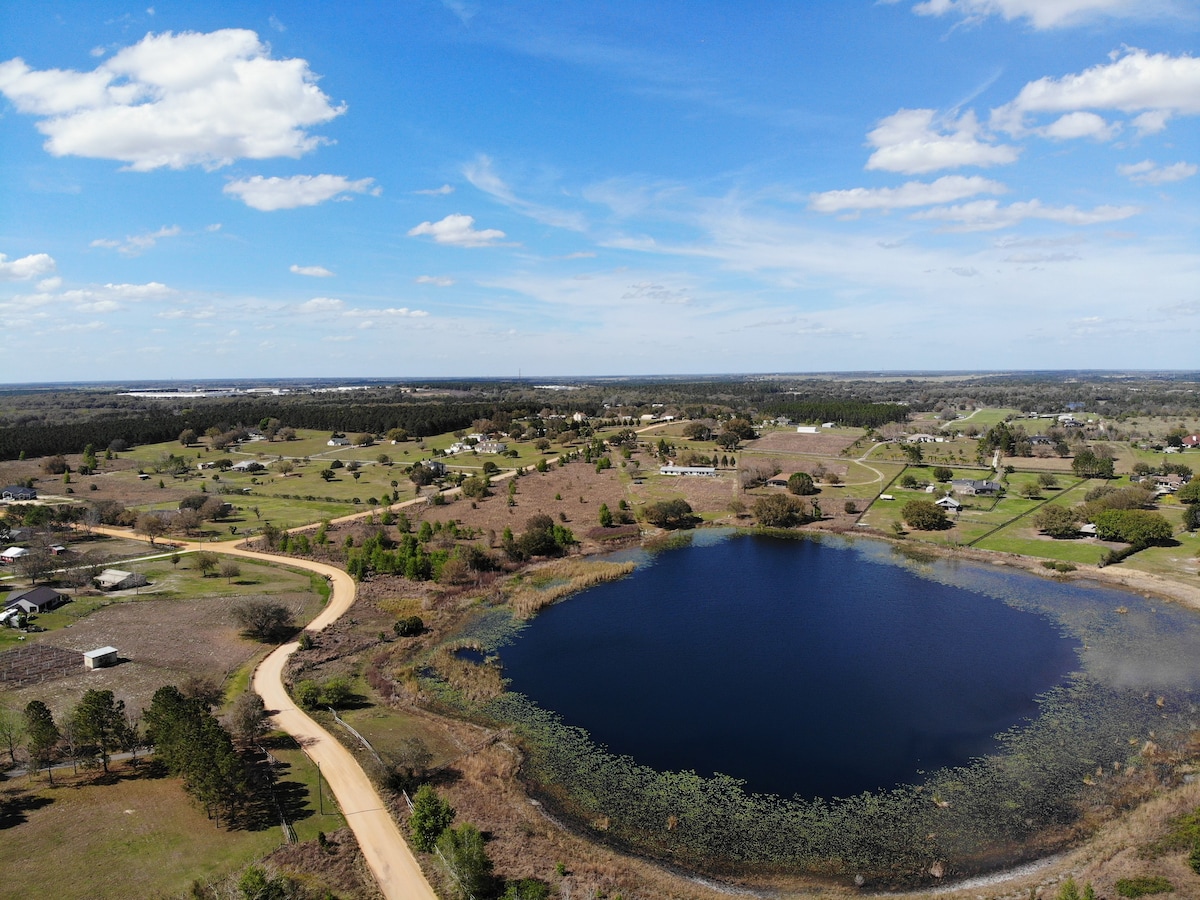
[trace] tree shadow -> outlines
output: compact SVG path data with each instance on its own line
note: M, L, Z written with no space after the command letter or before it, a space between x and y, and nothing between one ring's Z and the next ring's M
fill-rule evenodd
M53 803L53 799L22 789L0 793L0 830L12 828L24 823L28 820L28 814L35 810L43 808Z

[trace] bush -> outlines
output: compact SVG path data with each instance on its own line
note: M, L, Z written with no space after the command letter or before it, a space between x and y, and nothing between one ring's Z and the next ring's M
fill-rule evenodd
M291 611L281 604L266 600L250 599L233 608L233 617L246 635L260 641L267 642L282 640L292 633L295 629Z
M310 679L300 681L296 686L294 690L296 701L302 708L309 709L314 709L319 706L321 698L321 690L319 685L314 681Z
M424 852L431 852L444 831L448 829L456 813L448 802L441 798L431 785L425 784L420 787L413 796L413 810L409 822L409 827L413 837L413 843L416 848Z
M804 503L794 496L782 494L775 494L757 499L752 507L755 517L761 526L786 528L801 524L809 519Z
M670 529L672 528L689 527L695 523L692 507L685 500L677 499L649 504L643 508L642 515L645 521L657 527Z
M788 477L787 488L791 494L801 496L811 495L817 493L812 477L807 473L801 472L797 472Z
M1172 883L1163 876L1139 876L1132 878L1120 879L1116 881L1115 888L1119 896L1129 898L1136 898L1150 895L1170 892L1174 890Z
M924 531L942 530L949 527L949 521L944 510L931 501L919 500L911 500L906 503L902 509L901 514L902 518L911 528Z
M409 637L419 635L424 629L424 623L420 616L413 615L400 619L394 623L393 628L394 633L400 637Z
M344 706L353 694L350 683L345 677L339 676L327 680L320 691L324 704L337 708Z

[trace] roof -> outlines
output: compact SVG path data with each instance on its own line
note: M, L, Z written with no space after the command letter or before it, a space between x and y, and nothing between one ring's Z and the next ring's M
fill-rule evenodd
M0 556L14 558L26 555L30 552L27 549L13 546L8 548L0 554Z
M118 653L117 648L108 646L85 652L83 655L85 659L95 659Z
M21 496L25 497L36 498L37 494L36 490L22 485L9 485L0 490L0 495L9 494L16 496Z
M5 602L5 607L12 607L21 600L39 607L64 599L65 595L43 585L9 595Z

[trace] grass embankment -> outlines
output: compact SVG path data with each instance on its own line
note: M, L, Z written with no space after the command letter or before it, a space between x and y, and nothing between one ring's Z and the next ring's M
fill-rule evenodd
M516 576L504 587L507 598L515 616L526 619L541 609L569 595L601 583L618 579L631 573L635 568L634 563L614 563L577 560L560 560Z

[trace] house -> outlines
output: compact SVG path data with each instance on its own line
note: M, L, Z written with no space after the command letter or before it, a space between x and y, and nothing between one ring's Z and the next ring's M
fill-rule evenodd
M478 452L493 454L499 454L504 453L507 449L507 444L502 441L481 441L475 448Z
M15 501L31 501L37 499L37 491L32 488L19 485L9 485L0 492L0 499Z
M947 496L935 501L935 505L947 511L952 511L957 512L961 510L962 504L953 497Z
M660 468L660 474L668 476L686 476L715 477L717 473L714 467L665 465Z
M1200 447L1200 434L1193 434L1182 437L1182 446L1186 448L1195 448Z
M66 595L57 592L46 586L38 586L9 596L5 603L5 609L18 609L26 613L39 613L53 609L59 606L68 599Z
M266 469L263 464L255 460L243 460L231 466L229 471L238 472L256 472Z
M772 477L765 482L767 486L787 488L788 484L788 480L789 476L781 474Z
M330 438L327 442L327 446L338 447L350 446L351 444L350 440L343 436L336 436Z
M118 662L118 650L112 646L107 646L83 653L83 657L85 668L89 670L106 667L114 665Z
M994 495L1002 492L1002 486L997 482L966 479L955 479L950 482L952 489L956 492L967 496L984 495Z
M22 557L28 555L29 551L24 548L12 546L4 550L0 555L0 564L12 564L16 562Z
M441 477L445 475L447 471L445 464L435 460L423 460L420 464L431 472L437 477Z
M104 591L121 590L143 586L149 583L144 575L116 569L104 569L94 580L97 587Z
M796 433L801 434L818 434L820 430L819 430L818 426L802 425L796 427Z
M907 438L907 443L940 443L945 442L945 437L924 433L918 433L912 435Z

